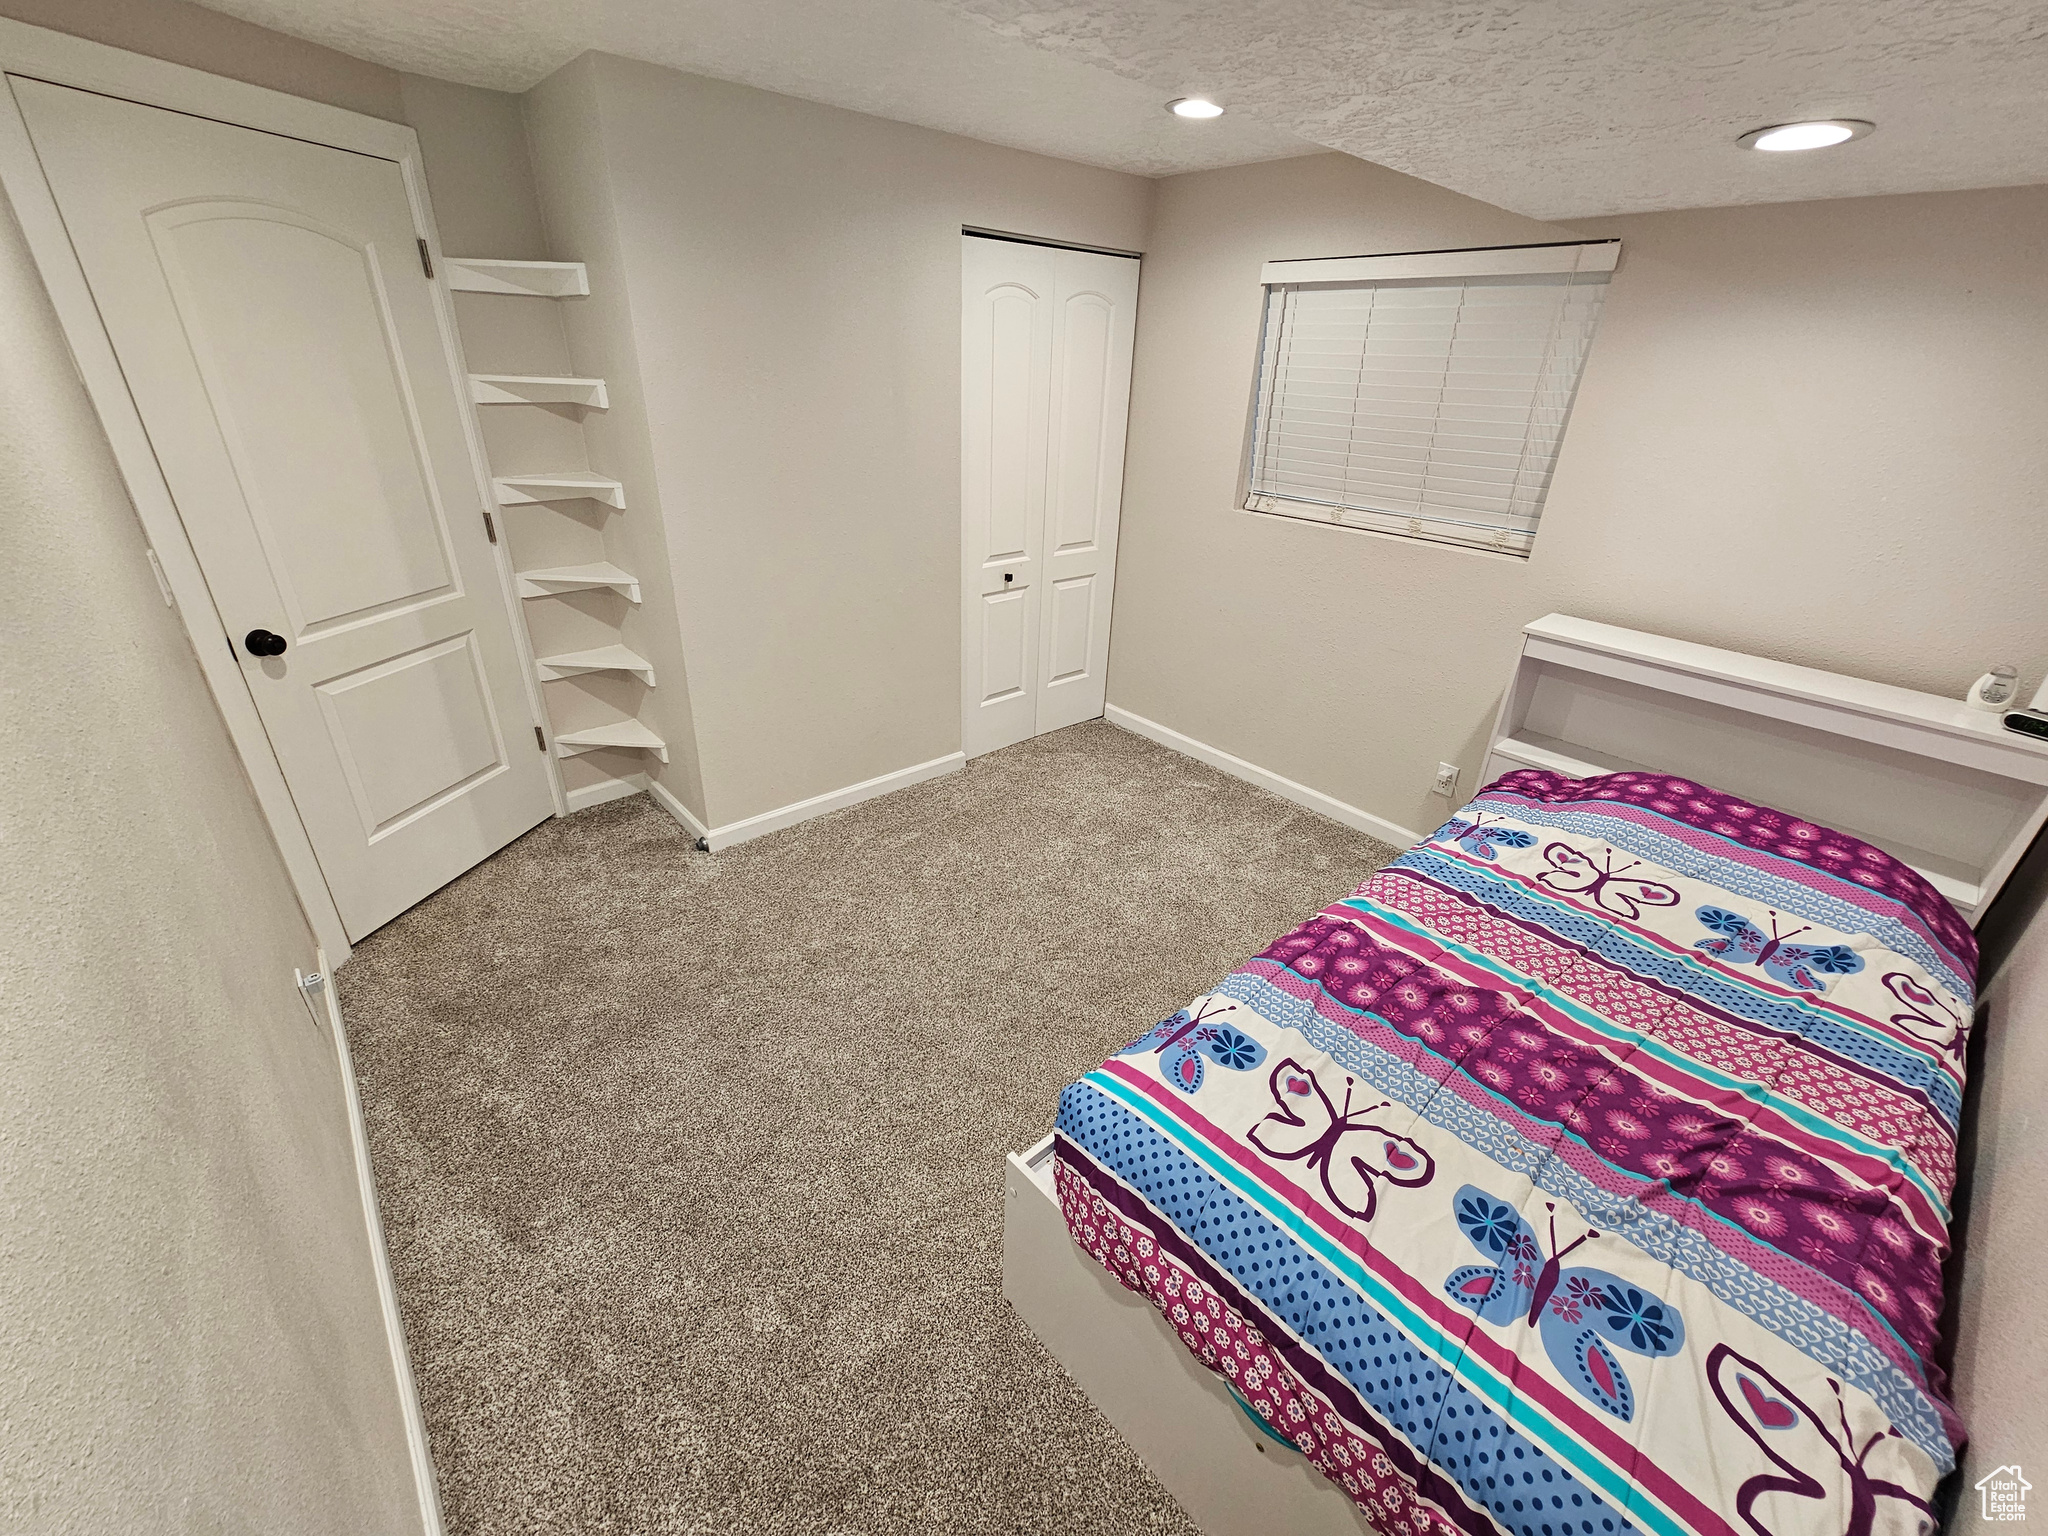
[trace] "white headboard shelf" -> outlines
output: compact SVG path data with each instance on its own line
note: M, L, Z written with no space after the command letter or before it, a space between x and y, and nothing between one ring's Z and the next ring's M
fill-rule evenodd
M2048 743L2005 732L1996 716L1938 696L1551 613L1525 627L1523 648L1498 716L1483 781L1526 766L1582 777L1632 770L1674 774L1854 835L1915 866L1974 925L2048 816Z

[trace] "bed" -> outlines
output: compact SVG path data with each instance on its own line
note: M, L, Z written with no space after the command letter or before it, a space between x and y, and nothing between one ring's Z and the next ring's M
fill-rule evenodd
M1487 760L1501 774L1442 827L1063 1091L1052 1135L1009 1161L1004 1288L1019 1311L1205 1532L1786 1536L1931 1531L1935 1489L1964 1438L1935 1360L1977 954L1972 927L2048 807L2048 756L1987 736L1940 701L1847 680L1831 705L1817 674L1554 617L1534 624ZM1802 808L1827 797L1914 839L1876 840L1650 767L1597 772L1598 748L1559 734L1622 730L1616 688L1655 691L1642 651L1711 696L1676 726L1661 690L1639 755L1656 756L1699 718L1722 733L1754 683L1763 722L1741 760L1767 764ZM1620 686L1577 647L1635 652ZM1517 766L1533 755L1568 762L1574 771ZM1604 688L1598 710L1560 690ZM1913 773L1913 806L1886 800Z

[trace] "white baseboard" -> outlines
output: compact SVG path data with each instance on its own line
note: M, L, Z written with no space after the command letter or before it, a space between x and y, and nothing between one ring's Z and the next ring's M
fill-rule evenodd
M965 764L964 753L957 752L719 827L708 828L656 780L650 787L650 796L714 852L771 832L962 769Z
M1211 766L1401 850L1421 841L1423 834L1408 829L1112 704L1106 707L1105 717L1110 723Z
M593 806L647 791L650 787L650 779L645 773L619 778L608 778L564 791L568 810L571 813Z
M657 780L650 780L648 788L649 797L684 827L693 837L701 840L707 838L708 830L681 800Z
M369 1246L396 1382L421 1513L423 1536L445 1536L429 1440L411 1366L378 1206L363 1111L335 984L324 949L317 951L327 1015L338 1059Z

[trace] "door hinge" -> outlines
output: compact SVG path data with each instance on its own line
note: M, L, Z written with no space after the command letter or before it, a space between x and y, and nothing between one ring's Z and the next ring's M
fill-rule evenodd
M417 238L417 246L424 274L428 279L432 279L435 274L429 251L427 240L423 236Z
M534 725L534 732L537 748L545 753L546 745L542 727L538 725Z
M499 542L492 514L486 509L482 514L489 540L494 545Z

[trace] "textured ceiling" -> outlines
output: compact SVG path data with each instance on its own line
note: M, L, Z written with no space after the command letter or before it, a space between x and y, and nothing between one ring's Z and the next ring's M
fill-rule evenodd
M1154 176L1317 152L1322 147L1244 113L1205 123L1185 123L1164 111L1165 98L1147 84L1006 36L983 20L919 0L205 0L208 7L402 70L503 90L523 91L590 48L829 104L1089 164Z
M519 91L589 47L1019 147L1156 176L1334 147L1527 215L1558 219L1628 211L2048 182L2048 2L2026 0L1084 0L1050 9L1024 0L206 0L215 8L406 70ZM1737 149L1736 135L1769 122L1838 115L1875 120L1878 133L1835 150L1776 157ZM1228 103L1230 115L1208 124L1184 124L1160 110L1168 96L1201 92Z
M1528 215L1555 218L1644 210L2048 182L2048 4L2040 0L1200 0L1090 0L1050 9L1020 0L939 0L1039 46L1173 91L1196 88L1319 142ZM1733 140L1749 127L1821 116L1874 120L1878 133L1834 150L1777 156L1738 149Z

